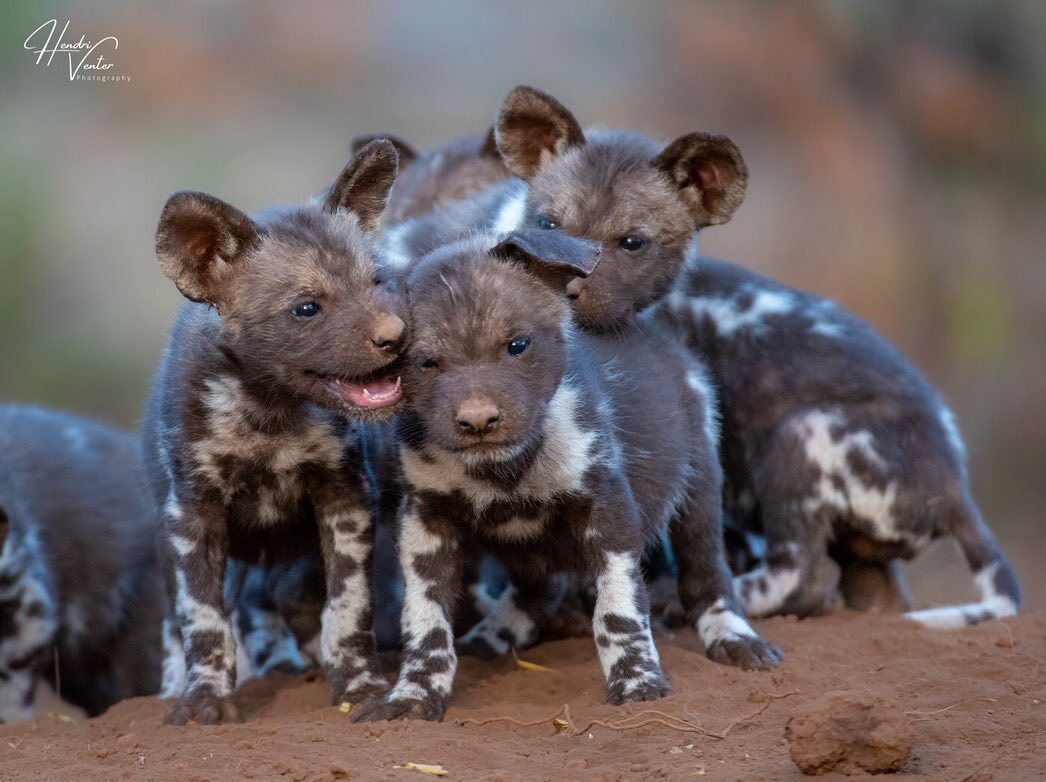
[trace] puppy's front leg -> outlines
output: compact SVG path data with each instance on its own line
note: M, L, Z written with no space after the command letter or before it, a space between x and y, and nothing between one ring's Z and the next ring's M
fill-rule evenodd
M432 505L410 496L400 525L399 542L400 558L405 584L404 606L401 620L403 644L400 673L396 684L386 698L364 706L353 718L358 722L411 718L438 721L442 718L446 700L450 693L457 663L452 628L452 611L461 587L462 555L453 520Z
M363 491L332 473L313 490L313 498L320 534L327 594L321 618L320 648L321 660L329 685L332 703L361 702L385 690L388 685L380 673L372 630L373 610L369 583L374 537L374 518L364 499Z
M635 547L640 540L638 513L630 492L623 486L604 504L597 504L585 536L586 556L595 579L597 597L592 624L600 660L607 683L608 702L612 704L655 700L670 694L670 688L661 669L657 650L653 643L649 618L649 601L640 570L640 553Z
M165 541L173 572L173 603L184 650L185 680L180 697L166 716L166 722L181 725L191 720L204 724L238 721L241 715L231 698L236 678L236 653L233 632L223 601L223 585L227 556L227 531L225 510L215 492L199 492L183 505L172 491L164 511Z

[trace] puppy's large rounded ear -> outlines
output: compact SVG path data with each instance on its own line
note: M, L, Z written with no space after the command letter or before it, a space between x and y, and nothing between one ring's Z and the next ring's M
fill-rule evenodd
M405 167L417 158L417 153L405 140L390 134L363 134L354 137L350 143L350 153L355 156L366 146L371 142L384 139L392 143L398 154L400 167Z
M398 172L398 155L395 145L389 140L383 138L366 144L346 166L328 192L324 202L324 209L329 212L344 209L355 214L366 232L371 233L376 230Z
M601 247L598 243L570 236L561 232L538 229L520 229L509 234L489 251L490 255L520 264L530 273L558 292L564 291L570 280L576 277L588 277L596 268L600 260Z
M190 300L217 305L222 293L221 289L232 267L259 239L260 231L251 218L226 202L201 192L183 191L170 196L163 209L156 234L156 253L163 273L176 284L181 293Z
M498 149L511 172L522 179L530 179L549 161L573 147L584 144L585 140L581 127L571 113L552 96L527 86L517 86L505 99L495 120L495 137Z
M743 201L747 186L748 170L738 147L728 137L701 133L692 133L672 141L652 163L670 177L699 228L727 222Z

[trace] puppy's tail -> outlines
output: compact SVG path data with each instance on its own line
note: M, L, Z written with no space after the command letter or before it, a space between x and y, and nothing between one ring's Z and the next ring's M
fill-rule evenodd
M1015 573L999 548L996 540L971 497L967 493L964 497L955 500L943 519L942 533L952 535L957 539L974 576L974 580L980 595L980 601L973 603L925 609L906 613L906 617L926 626L939 629L959 628L992 619L1015 615L1020 606L1020 589Z

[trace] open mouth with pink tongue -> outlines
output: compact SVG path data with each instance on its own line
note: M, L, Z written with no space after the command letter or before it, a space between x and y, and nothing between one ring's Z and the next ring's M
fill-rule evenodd
M338 396L345 402L362 409L379 409L396 404L402 397L402 383L399 375L390 374L366 379L352 380L343 378L323 377L322 380L329 390Z

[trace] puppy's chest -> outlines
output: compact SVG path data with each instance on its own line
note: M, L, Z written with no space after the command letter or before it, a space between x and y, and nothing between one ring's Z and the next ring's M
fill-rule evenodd
M218 490L226 504L235 505L240 514L262 522L275 521L283 513L294 511L305 501L309 485L325 473L342 469L347 456L345 423L323 411L301 411L293 419L276 426L265 420L253 401L247 398L234 380L211 381L203 398L204 413L202 430L189 446L193 472Z

